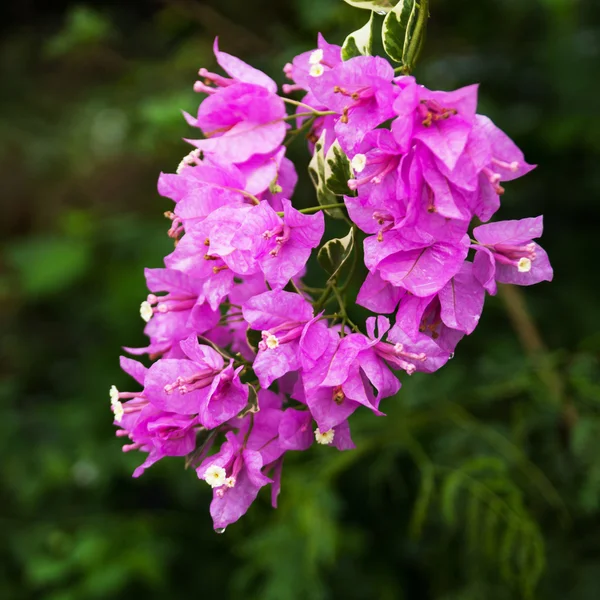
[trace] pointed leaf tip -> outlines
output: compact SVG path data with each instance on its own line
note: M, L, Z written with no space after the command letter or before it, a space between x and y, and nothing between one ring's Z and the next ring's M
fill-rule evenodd
M348 4L354 7L364 9L371 10L379 13L379 14L388 12L392 9L394 4L393 0L343 0Z
M369 20L363 27L353 32L347 36L342 46L341 54L344 61L357 56L372 55L372 50L374 31L374 14L372 11Z
M324 174L326 187L336 195L355 195L348 186L348 180L352 178L352 173L350 161L342 149L337 139L330 147L325 157Z
M404 67L411 68L419 49L419 45L415 46L412 39L416 35L423 37L424 31L417 31L421 10L427 10L426 3L421 0L400 0L385 17L382 30L382 39L385 51L394 60L402 63Z
M350 256L354 247L354 234L352 228L344 238L334 238L323 245L319 251L317 257L318 261L322 268L330 274L330 280L334 278L339 272Z

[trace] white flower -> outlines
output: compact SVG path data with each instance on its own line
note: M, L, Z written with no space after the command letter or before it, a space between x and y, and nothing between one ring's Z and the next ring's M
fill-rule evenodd
M124 414L124 409L122 404L119 399L119 392L116 386L112 385L110 389L110 394L111 408L114 414L116 422L120 423Z
M322 61L323 57L323 50L321 49L315 49L311 54L309 58L309 64L314 65L318 64Z
M179 174L182 172L185 167L197 165L200 160L200 149L196 149L192 151L181 160L177 168L176 173Z
M140 308L140 314L142 318L145 322L149 322L149 321L152 317L154 313L153 309L149 302L145 301L141 303Z
M265 341L267 348L271 349L275 349L279 346L279 342L278 338L274 335L269 333L267 337L266 337Z
M367 161L367 157L363 154L357 154L352 158L351 165L352 168L355 173L360 173L364 170Z
M310 76L314 77L318 77L322 76L325 70L322 64L313 64L310 68L309 72Z
M335 434L334 430L332 429L322 433L318 428L314 431L315 435L315 438L318 444L327 445L331 444L334 438Z
M114 414L115 420L119 423L120 423L124 415L124 409L122 404L119 400L113 401L111 399L111 407Z
M224 485L230 488L232 488L235 486L236 482L236 478L232 476L225 478L225 480Z
M522 273L530 272L532 264L530 259L525 257L522 257L518 262L518 271Z
M111 404L113 404L119 401L119 392L116 386L112 385L110 389L110 396Z
M225 484L226 480L226 472L224 468L216 465L212 465L205 471L204 475L204 479L212 488L216 488L221 486Z

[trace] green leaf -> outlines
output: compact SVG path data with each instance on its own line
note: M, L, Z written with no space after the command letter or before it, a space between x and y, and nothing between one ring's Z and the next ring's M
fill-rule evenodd
M457 509L457 501L464 479L462 472L457 470L450 474L445 480L442 488L441 499L442 514L446 522L450 525L454 525L456 521Z
M349 195L353 193L348 186L348 180L352 178L352 173L350 161L341 148L339 143L336 139L327 152L325 159L325 166L324 170L325 182L326 187L332 192L337 195Z
M353 32L347 36L342 46L341 54L344 61L357 56L366 55L372 55L372 50L374 31L374 14L372 11L369 20L363 27Z
M353 229L350 229L349 233L342 238L335 238L330 240L321 247L318 253L317 258L319 263L324 270L330 274L330 280L336 276L351 254L354 247L354 238Z
M79 240L49 236L26 239L14 245L7 253L7 260L18 274L23 291L30 296L50 294L60 292L67 288L86 273L91 259L91 247L85 240Z
M391 10L393 6L393 0L343 0L347 3L354 7L371 10L379 13L383 13L387 12Z
M87 6L75 6L68 16L66 25L57 35L49 39L44 49L48 57L55 58L74 51L87 44L95 44L103 42L109 38L112 28L110 21L99 12Z
M249 389L248 405L253 412L258 412L258 392L255 386L249 383L245 385L247 385ZM244 413L246 410L244 408Z
M400 0L396 6L385 17L382 30L382 39L385 51L393 60L407 64L409 46L415 31L421 6L420 0Z
M316 143L313 155L308 167L309 174L316 190L316 194L318 202L321 206L331 204L337 203L338 201L334 193L327 188L326 184L324 143L326 132L324 131ZM333 218L343 218L343 212L339 209L323 211Z
M248 345L256 352L258 352L258 345L262 338L261 332L259 331L248 328L246 331L246 337Z
M435 469L431 466L427 466L422 469L420 487L417 499L414 506L410 522L410 531L413 538L420 537L427 514L431 504L435 486Z
M459 518L466 519L466 534L471 546L483 548L487 561L495 561L504 579L519 586L525 597L529 597L541 575L545 559L544 541L538 524L529 513L524 504L522 490L512 481L506 462L495 456L482 455L469 460L455 470L450 469L443 483L440 496L443 520L450 526L455 526Z

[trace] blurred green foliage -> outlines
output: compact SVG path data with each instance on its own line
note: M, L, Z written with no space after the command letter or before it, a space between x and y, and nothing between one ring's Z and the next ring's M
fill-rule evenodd
M0 475L0 598L64 600L189 598L195 595L263 600L350 599L499 600L521 598L596 600L600 593L600 331L597 253L600 141L600 5L592 0L439 0L432 3L427 43L416 73L425 84L443 89L481 81L480 111L490 115L541 167L506 188L502 219L546 214L544 243L555 266L555 282L489 300L479 330L460 345L456 358L439 374L404 378L401 394L385 403L386 419L358 413L352 421L357 451L341 453L320 447L286 460L279 510L273 512L262 495L246 517L220 537L213 533L208 512L210 490L177 460L163 461L137 481L129 476L142 457L122 454L111 424L107 388L128 383L118 368L119 345L143 345L138 305L145 293L142 267L158 265L171 246L161 214L170 205L154 191L159 170L172 171L187 150L181 138L191 135L178 110L193 111L198 99L190 90L198 67L213 64L211 41L218 33L222 48L256 64L283 82L281 66L299 52L313 47L317 29L337 44L364 23L365 14L339 0L167 1L160 3L63 4L63 11L49 14L41 1L7 6L0 49L2 217L0 435L3 445ZM298 203L315 202L306 175L299 186ZM303 168L309 160L301 143L290 150Z

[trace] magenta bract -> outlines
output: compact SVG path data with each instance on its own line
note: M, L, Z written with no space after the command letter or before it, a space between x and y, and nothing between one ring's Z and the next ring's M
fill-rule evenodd
M463 336L472 334L481 318L486 292L496 294L496 282L527 285L553 279L547 253L534 241L542 235L542 217L487 223L499 209L504 184L531 171L518 147L486 117L477 114L477 85L446 92L426 89L411 76L397 76L387 59L361 55L342 62L341 48L319 37L317 48L295 57L283 70L292 83L284 85L284 93L302 92L301 100L282 98L273 79L214 45L216 59L226 76L201 69L194 90L205 95L195 117L185 115L189 124L201 130L203 138L190 140L193 148L180 162L176 172L159 175L158 193L172 201L168 234L175 244L163 268L145 269L148 295L140 307L150 345L129 352L149 355L150 366L122 357L121 368L135 379L140 391L123 392L111 387L111 404L118 436L128 438L123 451L140 450L148 455L134 477L165 456L184 456L213 491L210 513L219 532L244 515L263 487L271 484L271 503L276 507L285 453L328 445L344 451L353 448L348 419L363 407L382 416L382 401L400 392L401 379L416 372L432 373L447 363ZM303 133L312 152L319 138L324 144L310 165L320 205L309 206L292 199L298 176L286 153L288 142ZM352 322L355 302L373 313L363 325ZM365 279L352 287L350 267L362 259ZM317 250L327 276L309 277ZM325 212L342 220L326 228ZM349 290L360 288L355 298Z

